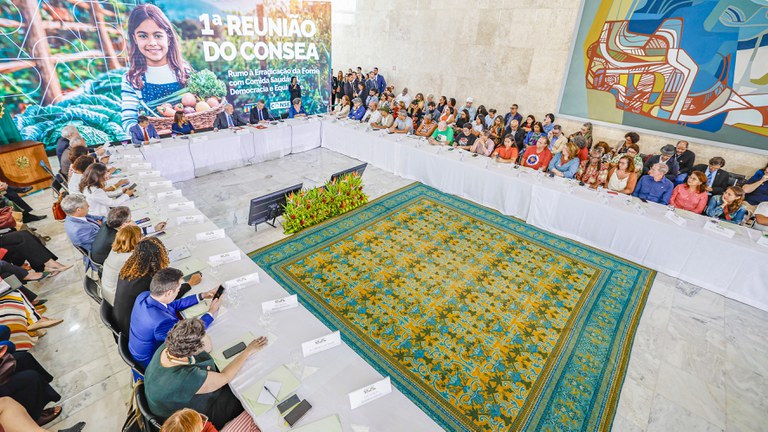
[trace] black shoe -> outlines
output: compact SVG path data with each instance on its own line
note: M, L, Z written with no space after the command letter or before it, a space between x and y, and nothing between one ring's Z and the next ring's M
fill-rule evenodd
M21 193L21 194L29 192L33 189L31 186L26 186L28 187L17 188L17 193Z
M59 429L59 432L81 432L84 428L86 424L85 422L80 422L75 425L69 428L65 429Z
M40 216L29 213L25 213L24 212L22 221L25 223L33 222L41 220L47 218L47 215L44 215Z

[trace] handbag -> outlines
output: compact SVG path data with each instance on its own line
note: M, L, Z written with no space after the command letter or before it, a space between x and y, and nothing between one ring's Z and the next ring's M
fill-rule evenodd
M60 193L57 200L52 204L52 212L55 220L59 221L66 219L66 214L63 210L61 206L61 202L65 195L64 193Z
M5 345L0 348L0 386L5 385L16 370L16 360L11 354L7 353L7 348L9 348Z
M140 432L144 430L143 417L138 407L137 396L138 385L143 385L143 380L139 380L134 383L131 397L128 408L127 417L122 427L121 432Z
M11 228L16 228L16 220L13 215L13 208L9 206L7 207L0 208L0 229Z

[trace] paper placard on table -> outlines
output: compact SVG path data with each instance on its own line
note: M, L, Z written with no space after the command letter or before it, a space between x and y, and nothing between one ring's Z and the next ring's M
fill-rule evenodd
M214 255L209 256L208 261L211 265L220 265L237 261L241 260L241 254L239 249L232 251Z
M310 341L302 343L302 349L303 357L307 357L334 347L341 345L340 330Z
M233 288L238 288L249 285L259 283L259 276L257 272L247 274L231 280L224 282L223 286L228 289Z
M257 403L257 401L267 381L276 381L282 384L279 393L275 395L279 401L284 400L296 391L300 385L300 381L291 373L285 365L281 365L263 378L256 381L242 392L241 395L245 402L251 409L252 414L257 417L270 409L278 403L274 402L270 405Z
M168 258L171 263L187 258L191 256L191 252L189 250L186 246L179 246L172 249L168 250Z
M262 303L262 309L263 313L271 313L285 310L293 308L298 307L298 302L297 295L295 294L293 295L268 301Z
M335 414L324 418L305 425L295 427L291 429L294 432L342 432L343 430L338 415ZM353 432L356 432L353 425L352 424Z
M251 132L247 129L238 129L233 132L237 135L241 135L248 134Z
M149 162L139 162L137 163L132 163L130 164L130 168L135 169L151 169L153 165Z
M679 226L682 226L686 225L687 221L683 217L679 216L676 212L672 211L667 211L665 214L665 218L666 218L670 220Z
M257 338L250 332L247 332L236 339L233 339L221 347L212 351L211 356L219 370L221 371L235 359L237 355L233 356L228 359L225 359L222 352L242 342L247 346Z
M349 393L349 398L352 411L353 410L359 407L384 396L391 393L392 389L390 377L383 378L384 379L355 391Z
M160 177L161 175L160 171L154 170L150 170L152 171L142 171L137 173L139 178L152 177Z
M186 276L187 276L202 270L208 267L206 263L202 262L199 258L191 257L174 263L173 267L181 271Z
M157 181L149 182L148 184L150 188L167 187L172 187L172 182L169 180L160 180L162 181Z
M201 142L209 140L207 135L199 135L197 136L190 137L190 141L195 142Z
M718 222L707 221L704 226L705 230L718 234L728 238L734 238L736 231L726 228L722 227Z
M193 215L177 216L176 221L177 225L183 225L203 223L204 221L204 215L196 214L198 215Z
M172 203L168 205L168 209L171 210L190 210L195 208L194 206L194 202L192 201L183 201L185 202Z
M131 160L142 160L144 159L142 155L136 154L126 154L122 156L126 161Z
M196 234L196 241L210 241L220 239L225 239L225 233L224 229L217 229L211 231L203 232Z
M160 192L156 194L158 200L159 199L164 199L176 197L181 198L182 194L181 190L174 190L170 191Z

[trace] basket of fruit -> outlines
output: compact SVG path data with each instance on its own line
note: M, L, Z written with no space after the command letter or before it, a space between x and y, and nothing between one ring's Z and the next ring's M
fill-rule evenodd
M187 84L187 87L160 100L154 108L142 103L145 114L160 134L170 133L175 114L181 111L185 113L187 119L195 129L211 128L217 115L223 111L225 104L226 86L224 82L216 78L215 74L208 70L202 70L191 74Z

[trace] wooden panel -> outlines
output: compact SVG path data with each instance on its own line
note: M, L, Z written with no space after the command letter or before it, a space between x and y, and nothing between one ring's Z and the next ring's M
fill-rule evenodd
M39 165L39 161L43 161L50 168L43 143L32 141L24 141L0 147L0 178L5 182L12 186L22 187L31 186L36 190L50 187L51 182L51 178Z

